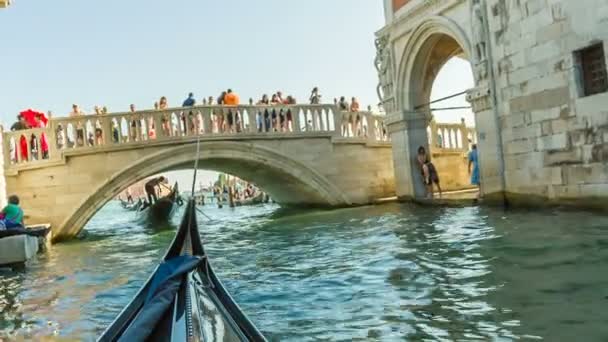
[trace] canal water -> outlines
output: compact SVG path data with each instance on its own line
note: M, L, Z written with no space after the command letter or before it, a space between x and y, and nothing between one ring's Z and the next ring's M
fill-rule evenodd
M289 212L272 205L231 209L204 208L211 221L200 216L205 240L213 265L227 287L247 314L271 340L292 341L375 341L467 341L484 340L608 341L608 217L584 212L535 211L504 211L487 208L433 208L402 204L386 205L330 211ZM116 203L110 203L86 226L86 234L81 240L57 245L24 273L0 272L0 340L8 338L40 339L44 337L63 339L93 340L130 300L155 266L173 237L174 231L136 225L131 213L124 212Z

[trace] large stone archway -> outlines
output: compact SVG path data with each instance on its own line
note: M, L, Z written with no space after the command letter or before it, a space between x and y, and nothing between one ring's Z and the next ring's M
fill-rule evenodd
M395 171L398 196L411 199L425 197L426 191L422 182L420 170L415 157L418 147L422 146L429 150L427 128L431 119L430 102L432 86L439 71L447 61L456 56L469 60L471 55L471 44L464 30L456 23L445 17L433 16L418 25L408 36L402 50L395 52L399 56L395 74L394 110L391 116L389 127L393 144L393 153L396 167Z
M254 182L282 205L316 206L331 207L351 204L346 195L336 186L317 171L293 158L268 148L251 144L244 144L237 142L225 141L221 142L201 142L198 168L229 173ZM161 151L137 160L117 170L106 181L91 189L81 202L68 215L55 234L59 237L76 235L99 209L130 185L144 178L166 171L181 169L191 169L197 156L197 144L190 144Z

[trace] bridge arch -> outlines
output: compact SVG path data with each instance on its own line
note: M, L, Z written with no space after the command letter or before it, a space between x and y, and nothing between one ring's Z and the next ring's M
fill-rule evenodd
M342 206L351 204L346 194L316 170L289 156L266 147L250 143L228 141L200 142L199 168L230 173L256 183L280 204L288 205L293 204L315 206ZM97 188L93 189L68 216L55 234L59 238L76 235L99 209L130 185L149 176L163 172L182 169L192 168L197 155L195 142L168 149L149 155L119 169Z

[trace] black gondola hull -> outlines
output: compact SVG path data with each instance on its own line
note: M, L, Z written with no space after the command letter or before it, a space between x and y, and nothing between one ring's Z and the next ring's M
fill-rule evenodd
M161 317L149 326L147 337L139 334L140 340L163 341L266 341L264 337L236 304L214 272L203 247L197 226L195 202L190 199L180 227L161 264L129 304L101 336L99 341L119 341L134 327L134 322L141 323L141 318L148 314L151 307L160 304L149 301L149 296L155 292L157 276L162 273L160 269L180 258L192 260L184 257L189 255L200 260L192 271L179 278L180 284L170 304Z

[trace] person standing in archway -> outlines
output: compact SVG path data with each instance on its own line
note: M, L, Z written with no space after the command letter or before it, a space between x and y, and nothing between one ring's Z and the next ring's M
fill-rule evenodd
M434 194L433 188L433 184L436 185L439 192L439 198L443 197L442 196L442 191L440 186L440 182L437 170L431 161L424 147L420 146L418 149L417 159L421 168L421 172L423 177L423 181L426 189L428 198L432 199Z
M480 172L479 167L478 156L477 145L473 143L472 148L468 155L469 164L468 162L468 171L471 178L471 184L477 187L478 191L476 198L478 201L480 197Z

